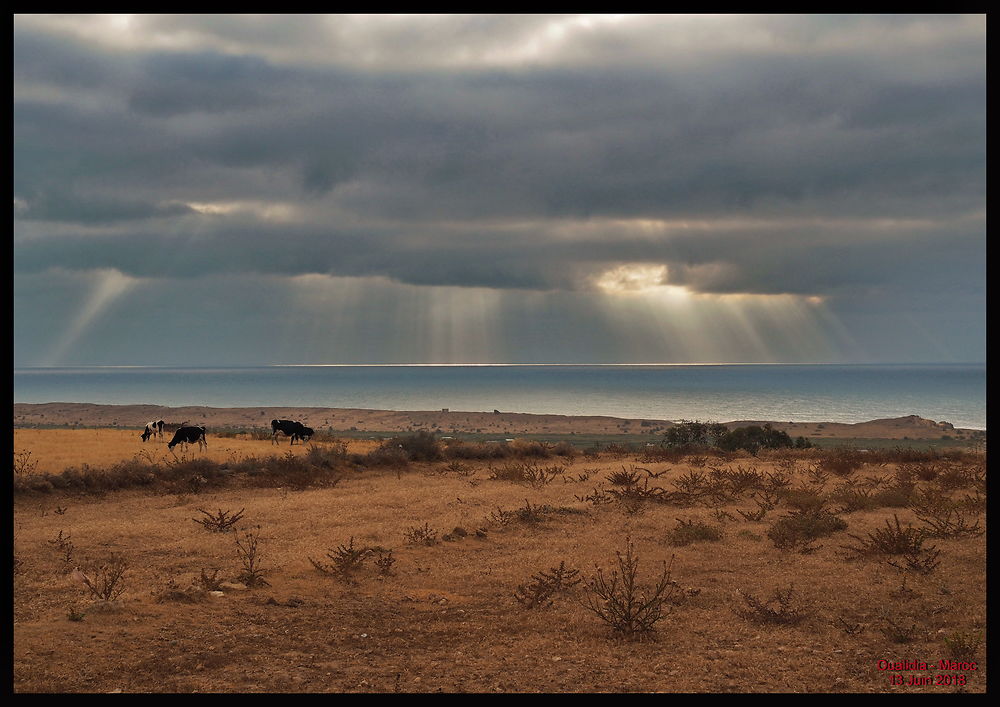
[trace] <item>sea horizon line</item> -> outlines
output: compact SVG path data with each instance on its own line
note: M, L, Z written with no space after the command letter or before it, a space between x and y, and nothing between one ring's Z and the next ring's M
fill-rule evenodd
M186 369L209 368L227 369L250 368L375 367L685 367L708 366L907 366L986 365L986 361L921 361L899 362L870 362L860 361L844 362L823 361L819 362L645 362L613 363L555 362L519 363L490 362L434 363L419 362L399 363L272 363L228 365L224 364L76 364L37 366L14 366L12 370L93 369L124 369L171 368Z

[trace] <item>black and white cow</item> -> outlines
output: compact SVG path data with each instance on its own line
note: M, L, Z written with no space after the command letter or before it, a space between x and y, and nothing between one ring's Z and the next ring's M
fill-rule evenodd
M276 436L279 431L291 438L290 445L297 439L306 442L314 433L313 429L305 426L299 422L288 420L280 420L276 419L271 421L272 433L272 443L277 444Z
M197 442L200 450L204 447L207 451L207 441L205 435L207 429L203 426L187 426L185 427L180 427L175 433L172 439L167 445L170 450L179 443L184 444L192 444Z
M162 438L163 427L165 423L162 419L157 421L151 421L146 423L144 432L140 436L145 443L151 436L155 436Z

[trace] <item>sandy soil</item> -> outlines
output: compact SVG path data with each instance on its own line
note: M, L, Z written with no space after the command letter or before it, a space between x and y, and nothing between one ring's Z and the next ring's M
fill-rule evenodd
M505 434L622 434L660 434L673 423L666 420L627 419L599 416L542 415L506 412L493 413L449 411L396 411L357 409L267 407L255 408L168 407L149 405L122 406L75 403L18 404L13 409L15 427L40 426L72 426L141 428L149 420L162 419L173 425L184 423L214 427L268 427L271 419L293 419L319 430L401 431L427 429L442 432L475 432ZM771 421L772 425L794 437L908 439L937 439L945 435L954 437L971 436L975 431L957 429L946 421L937 422L912 415L898 418L875 420L853 424L826 422L803 422ZM734 421L725 423L731 427L765 423L764 421Z

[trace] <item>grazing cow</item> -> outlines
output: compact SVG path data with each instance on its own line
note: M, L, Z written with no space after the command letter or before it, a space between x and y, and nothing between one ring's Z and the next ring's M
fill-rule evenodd
M305 426L299 422L288 420L280 420L276 419L271 421L272 433L272 443L277 444L276 437L277 433L281 432L285 435L291 437L290 446L297 438L305 443L314 433L313 429Z
M179 443L187 444L197 442L199 446L199 451L203 446L207 451L207 441L205 437L206 429L204 426L188 426L186 427L180 427L175 433L172 439L167 445L170 450Z
M151 436L155 436L162 438L163 427L165 423L162 419L157 421L151 421L146 423L144 432L140 435L143 442L147 441Z

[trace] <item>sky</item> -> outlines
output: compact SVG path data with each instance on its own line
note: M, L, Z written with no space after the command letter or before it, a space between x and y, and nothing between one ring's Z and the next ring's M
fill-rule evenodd
M787 363L984 362L986 358L986 15L23 15L13 16L13 353L15 366L399 363Z

